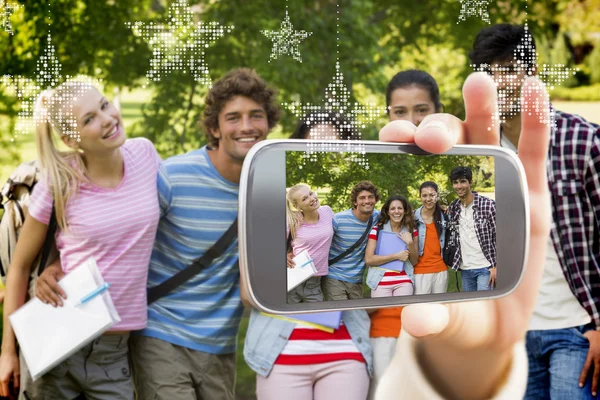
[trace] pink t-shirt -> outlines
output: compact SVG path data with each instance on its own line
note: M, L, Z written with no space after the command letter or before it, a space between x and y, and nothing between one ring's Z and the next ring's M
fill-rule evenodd
M318 208L319 218L318 223L312 224L302 223L296 233L296 238L292 241L292 245L294 256L305 250L309 253L317 270L317 276L323 276L328 274L328 259L330 247L334 232L333 229L333 220L334 214L332 210L329 206L322 206Z
M56 243L60 254L63 271L68 273L90 257L94 258L105 281L111 284L109 293L122 320L110 330L136 330L145 328L147 323L147 279L149 262L159 219L159 207L156 181L160 159L152 143L145 138L127 140L121 148L124 161L124 175L119 186L113 189L99 187L88 181L81 184L77 193L69 199L66 209L68 231L57 230ZM35 187L30 200L29 212L32 217L45 224L49 223L53 201L47 183L42 179Z

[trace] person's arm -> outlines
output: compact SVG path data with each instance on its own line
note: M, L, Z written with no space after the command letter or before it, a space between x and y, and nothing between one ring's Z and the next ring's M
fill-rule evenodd
M526 387L526 377L519 381L507 380L525 362L514 357L528 328L543 270L550 218L550 205L545 164L548 148L550 127L548 121L549 100L544 85L535 78L527 77L522 90L524 99L530 104L540 104L538 112L522 113L522 132L520 137L518 155L523 164L527 179L530 202L530 249L522 281L512 293L499 299L447 304L420 304L405 307L402 314L403 331L416 338L421 338L413 350L418 353L418 362L429 384L441 398L471 400L491 398L506 389L506 385L515 385L512 398L522 398ZM417 128L401 124L387 125L380 133L380 141L412 142L430 153L443 153L457 143L497 145L499 136L497 121L490 129L492 115L496 115L497 105L496 86L490 77L482 73L474 73L468 77L463 88L466 113L466 122L447 114L428 115ZM398 383L388 377L394 369L403 371L403 358L399 355L394 358L381 383L376 400L409 398L397 394Z
M16 339L12 326L8 317L15 311L24 304L27 292L29 278L31 267L44 242L48 225L38 221L33 217L26 218L20 234L21 240L18 240L7 276L5 297L3 313L3 327L2 346L0 358L0 396L9 396L9 383L12 378L15 387L19 387L19 368Z
M164 162L161 162L158 169L157 180L157 190L159 199L160 217L161 218L165 217L168 213L172 202L172 187L169 178L168 172Z

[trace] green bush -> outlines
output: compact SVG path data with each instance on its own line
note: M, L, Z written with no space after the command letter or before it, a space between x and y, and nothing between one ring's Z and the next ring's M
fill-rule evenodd
M587 60L587 64L590 70L590 75L591 73L590 79L592 84L600 84L600 40L596 42L594 49L590 54Z
M550 93L552 100L577 101L600 101L600 84L596 84L589 86L584 86L575 88L557 87L552 91Z

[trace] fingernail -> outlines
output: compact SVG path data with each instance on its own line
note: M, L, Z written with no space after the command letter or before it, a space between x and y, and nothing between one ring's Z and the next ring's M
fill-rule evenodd
M584 384L580 382L579 385L580 388L583 388Z
M445 132L448 132L448 128L446 124L445 124L440 121L433 120L433 121L426 122L424 126L421 127L422 129L432 127L441 129Z

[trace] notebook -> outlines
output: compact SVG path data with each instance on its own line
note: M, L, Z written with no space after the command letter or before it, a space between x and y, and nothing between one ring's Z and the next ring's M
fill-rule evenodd
M378 236L375 254L378 255L388 255L397 253L408 249L407 244L403 240L399 238L395 232L381 231ZM378 267L390 270L401 272L404 270L404 262L399 260L396 260L380 265Z
M308 279L316 275L317 271L315 266L307 250L304 250L292 259L294 260L295 266L294 268L287 268L287 291L289 292L302 283Z
M28 302L9 317L22 352L32 377L35 380L57 365L102 334L120 320L111 298L108 290L92 298L84 304L80 304L83 299L103 285L104 281L97 267L95 260L90 258L63 278L59 283L67 295L67 299L63 301L64 306L55 308L42 302L36 297Z

